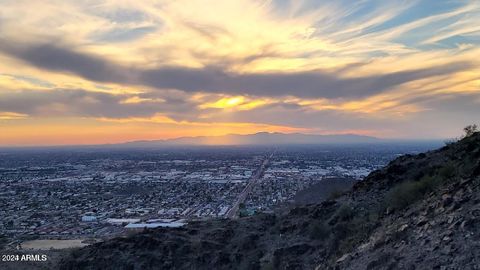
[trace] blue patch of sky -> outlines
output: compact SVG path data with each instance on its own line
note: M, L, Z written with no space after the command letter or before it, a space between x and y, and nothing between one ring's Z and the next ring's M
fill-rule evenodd
M39 86L44 87L48 87L50 88L55 86L55 85L49 82L36 78L28 76L15 75L11 74L4 74L6 73L0 75L2 75L12 77L18 80L23 81Z
M423 19L428 17L450 12L460 8L468 2L460 1L438 0L422 0L417 2L412 6L397 16L380 25L369 28L363 33L365 34L383 31L405 24ZM453 17L433 22L411 30L404 33L392 41L403 44L409 47L420 49L434 49L440 47L456 47L456 44L466 40L461 37L456 37L448 38L449 41L441 40L435 44L422 44L422 42L439 32L439 30L450 25L458 20L462 15L458 15ZM357 12L366 12L363 8Z
M475 40L474 38L462 36L455 36L442 40L443 41L439 44L441 45L448 48L455 48L459 47L460 44L472 44L479 43L480 41L479 39Z
M312 10L316 9L326 4L339 5L342 9L352 11L349 15L339 19L342 24L347 25L357 21L364 21L370 19L375 12L380 10L398 7L399 9L403 5L411 6L391 19L381 24L370 27L364 30L361 34L366 34L383 31L387 31L398 26L413 22L429 17L454 11L463 7L471 2L464 0L419 0L415 1L407 0L402 0L387 2L383 0L345 1L337 1L334 3L326 3L322 1L312 1L304 1L302 7L298 10L296 15ZM453 48L458 47L458 44L478 44L480 37L475 35L471 36L460 36L448 37L433 44L426 44L423 42L435 35L441 33L441 29L449 26L459 20L465 14L461 14L452 17L429 23L403 33L392 41L398 43L403 44L408 47L422 50L426 50L442 48ZM284 14L291 9L294 0L274 0L274 10L279 14ZM337 31L332 28L332 32Z
M404 34L393 40L396 42L404 44L408 46L413 47L420 45L426 40L434 36L439 33L441 29L449 26L458 20L458 17L454 17L439 21L416 28L404 33ZM441 39L438 43L442 43Z
M468 40L468 43L478 44L476 45L480 44L480 32L478 32L474 35L466 35L464 36L465 40Z
M349 16L345 18L348 22L349 19L354 19L364 17L368 17L365 15L368 15L377 10L383 6L385 6L387 2L375 0L373 1L360 1L357 5L354 12ZM344 2L343 5L347 8L352 8L353 3Z
M94 87L101 90L111 90L114 88L110 87L96 84L95 83Z
M274 11L281 15L283 15L287 13L290 10L292 2L291 0L277 0L273 2L273 5Z
M105 42L123 42L130 41L141 38L147 34L157 31L157 26L146 26L144 27L140 27L128 29L124 28L117 28L107 32L97 33L93 34L91 38L96 41Z
M381 25L372 28L370 31L380 31L404 24L418 20L424 18L431 16L453 11L465 5L464 4L463 1L457 1L435 0L422 0L416 2L416 4L402 13Z
M107 12L97 13L100 16L109 20L113 22L119 23L140 22L145 21L148 17L146 14L141 11L136 10L124 9L114 9Z
M301 6L297 8L296 13L292 16L300 16L313 10L315 10L327 6L331 6L340 7L343 5L350 5L348 6L356 5L359 3L351 4L350 0L328 1L308 0L306 1L302 1ZM273 3L274 11L278 14L282 15L286 15L290 13L293 6L298 5L297 0L275 0Z

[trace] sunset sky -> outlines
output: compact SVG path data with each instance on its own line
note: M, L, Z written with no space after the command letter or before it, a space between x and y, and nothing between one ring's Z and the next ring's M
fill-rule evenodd
M44 1L18 0L0 0L0 145L51 145L113 143L126 141L235 133L246 134L263 131L276 132L297 132L317 134L354 133L389 138L409 138L413 139L446 138L459 135L463 126L480 121L480 0L357 1L283 0L117 0L48 0Z

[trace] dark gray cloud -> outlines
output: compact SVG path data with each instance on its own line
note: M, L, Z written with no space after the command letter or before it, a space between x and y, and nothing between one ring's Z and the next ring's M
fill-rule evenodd
M44 115L49 116L54 116L60 114L64 116L100 117L113 118L142 117L148 117L160 112L177 119L181 119L197 113L195 106L186 102L175 101L166 100L165 102L152 100L139 103L122 103L131 95L116 95L105 93L93 92L80 89L56 89L52 91L43 91L27 90L11 92L0 92L0 111L14 112L36 116ZM141 94L139 98L145 98Z
M87 79L100 82L109 82L128 83L129 79L129 73L127 68L118 66L104 59L86 54L67 49L46 44L36 45L28 45L8 43L4 40L0 40L0 50L9 55L27 62L39 68L48 70L68 73L72 73Z
M174 88L191 92L200 91L220 93L245 94L260 96L284 96L289 95L307 98L355 98L364 97L379 93L401 84L419 79L448 74L470 68L469 63L457 63L429 69L421 69L373 76L354 78L341 78L333 74L320 71L295 73L274 73L233 75L213 68L195 69L171 68L143 71L140 78L141 82L150 86L162 88Z
M472 65L466 62L461 62L430 68L367 76L355 78L342 78L337 74L320 71L284 73L231 74L215 67L208 67L200 69L177 67L165 67L154 69L143 69L122 66L100 57L46 44L42 45L14 46L0 40L0 51L29 63L39 68L62 72L72 73L93 81L137 85L145 85L160 89L176 89L188 92L205 92L216 93L245 94L259 96L283 96L290 95L305 98L355 98L364 97L380 93L398 85L415 80L441 75L452 74L459 71L471 69Z

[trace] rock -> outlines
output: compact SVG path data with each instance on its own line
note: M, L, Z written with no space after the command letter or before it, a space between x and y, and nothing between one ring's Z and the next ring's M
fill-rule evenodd
M449 194L444 194L442 197L442 203L443 207L446 207L450 205L453 201L453 200L452 196L448 195Z
M442 253L445 255L451 255L453 253L454 249L451 245L447 245L442 249Z
M469 229L475 222L475 218L471 218L467 220L464 220L460 225L460 229L465 230Z
M337 264L343 263L345 261L350 258L351 255L348 253L345 254L338 259L336 261Z
M416 240L418 240L424 238L425 236L423 232L422 232L418 234L417 233Z
M460 203L457 201L453 201L453 203L451 203L451 204L448 208L449 211L454 211L459 209L460 207L461 209L461 203Z
M406 230L409 226L408 224L404 224L401 226L400 227L397 231L398 232L402 232Z
M448 219L447 223L450 224L453 222L454 218L454 216L449 216Z
M475 217L479 217L480 215L480 209L475 209L471 211L471 214Z
M424 246L428 244L428 242L429 244L431 240L429 239L424 239L421 243L422 246Z
M427 217L423 216L421 216L418 221L416 225L417 226L425 226L423 225L427 224L428 220Z

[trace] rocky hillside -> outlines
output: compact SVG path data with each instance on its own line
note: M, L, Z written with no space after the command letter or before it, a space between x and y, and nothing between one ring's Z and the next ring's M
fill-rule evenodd
M281 214L261 215L235 220L216 220L192 223L181 229L161 229L148 231L126 238L119 238L75 251L62 261L61 268L66 269L480 269L480 133L476 134L438 150L413 156L409 155L398 158L383 169L372 173L363 181L358 183L347 193L339 194L319 204L298 207Z

